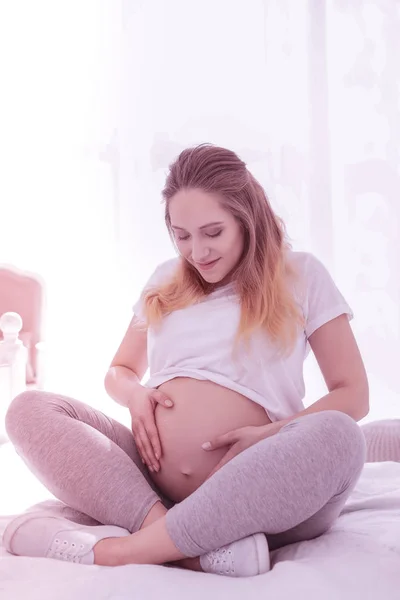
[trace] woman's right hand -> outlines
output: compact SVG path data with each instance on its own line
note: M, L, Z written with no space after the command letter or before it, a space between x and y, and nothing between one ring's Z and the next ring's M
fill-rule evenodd
M174 406L172 400L164 393L156 389L146 387L139 385L128 405L131 416L132 431L137 448L144 464L146 464L151 471L159 471L160 466L158 461L162 453L161 443L155 421L155 409L158 403L167 408Z

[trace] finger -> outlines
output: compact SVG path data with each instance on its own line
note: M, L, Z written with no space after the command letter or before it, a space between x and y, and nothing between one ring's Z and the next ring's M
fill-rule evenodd
M146 439L145 443L148 442L149 446L148 448L146 444L147 453L150 457L152 461L153 466L155 465L159 468L160 466L158 460L161 456L161 445L155 421L154 411L148 411L143 423L146 435Z
M152 394L153 399L157 402L163 405L168 407L172 407L173 405L173 401L164 393L158 390L154 390Z
M141 458L143 464L144 464L148 467L150 463L150 461L147 456L143 445L138 435L137 437L136 435L135 440L136 446L139 454Z
M149 462L144 450L143 446L139 438L137 436L135 439L136 446L140 457L143 464L147 466Z
M212 440L204 443L201 447L205 450L211 450L225 446L233 443L236 441L235 432L236 431L232 431L225 434L218 436Z
M155 457L158 461L161 456L162 451L161 450L161 445L160 440L156 426L152 424L148 424L147 429L148 436L154 451L154 453Z
M150 462L149 466L155 467L159 468L158 460L156 459L154 451L151 442L150 442L148 433L145 422L142 425L143 429L141 431L141 440L146 454Z
M142 456L145 460L145 462L150 470L157 466L159 469L159 465L154 455L153 450L148 439L148 435L146 430L145 423L140 418L135 421L135 430L137 437L137 444L139 447L139 451Z
M145 464L150 468L152 465L152 461L148 455L147 450L144 443L144 439L146 438L146 434L144 426L141 421L135 421L135 430L134 432L135 442L138 448L138 450L141 456L145 460Z

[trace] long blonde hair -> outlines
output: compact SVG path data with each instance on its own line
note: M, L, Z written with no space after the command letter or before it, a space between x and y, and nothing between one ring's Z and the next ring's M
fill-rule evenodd
M241 302L241 314L235 344L241 339L248 341L252 333L260 328L264 329L274 343L283 350L292 350L300 327L304 325L302 314L293 294L292 283L296 274L293 268L285 258L292 245L287 241L285 224L273 211L263 188L247 169L245 164L233 151L210 144L202 144L191 148L185 149L171 165L162 194L165 205L165 222L172 240L175 245L169 212L169 202L179 190L196 188L208 193L218 194L221 199L221 205L237 219L241 226L244 236L244 252L231 275ZM170 280L158 288L147 291L144 297L144 311L148 325L157 325L166 314L191 305L202 299L215 289L215 285L204 280L195 268L188 261L181 259L177 268Z

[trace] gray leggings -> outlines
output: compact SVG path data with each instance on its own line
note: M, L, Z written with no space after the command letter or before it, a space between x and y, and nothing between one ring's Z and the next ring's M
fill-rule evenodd
M41 391L25 391L13 400L6 415L6 431L17 452L32 472L60 502L63 516L82 524L113 524L134 532L139 530L144 519L153 505L160 499L169 510L166 516L167 529L174 544L185 556L194 557L257 532L265 532L271 550L295 542L315 538L328 530L338 516L357 481L364 465L366 449L361 429L353 419L339 411L325 411L298 418L282 428L279 433L256 444L237 455L187 498L175 504L157 489L139 455L131 432L128 428L87 405L65 396Z

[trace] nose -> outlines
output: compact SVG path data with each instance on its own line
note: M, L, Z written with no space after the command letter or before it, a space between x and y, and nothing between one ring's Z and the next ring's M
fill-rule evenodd
M192 247L191 251L192 259L195 262L201 263L207 261L209 257L209 250L204 242L200 241L193 241L192 243Z

